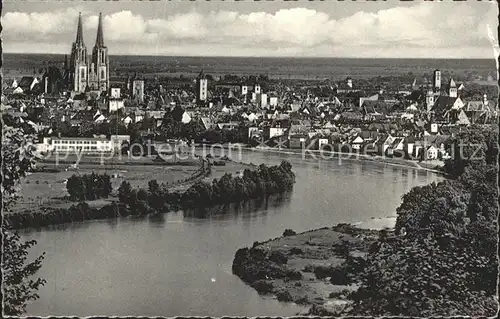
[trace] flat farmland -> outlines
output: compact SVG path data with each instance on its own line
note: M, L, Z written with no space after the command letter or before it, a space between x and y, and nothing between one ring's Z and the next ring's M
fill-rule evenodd
M127 181L135 188L147 188L149 180L156 180L160 183L171 184L170 191L183 191L190 187L194 181L174 185L194 175L200 167L199 165L118 165L81 164L78 170L66 169L68 165L59 165L60 172L51 172L45 171L32 173L21 181L21 197L12 208L12 212L21 212L29 210L38 210L45 207L58 208L68 208L76 203L65 198L68 194L66 188L66 181L73 175L91 174L93 171L97 174L107 174L111 176L113 191L112 195L116 195L119 187L123 181ZM253 169L254 166L227 161L225 166L212 166L211 174L203 179L210 184L214 178L220 179L224 174L231 173L234 177L247 168ZM102 199L86 202L91 206L103 206L117 199L113 196L107 199ZM54 169L56 165L39 163L40 168Z
M23 179L21 183L21 197L17 202L13 208L13 212L20 212L24 210L34 210L44 207L59 207L63 208L71 206L75 202L70 202L63 198L68 195L66 188L66 180L73 175L91 174L93 172L100 174L106 173L112 177L113 192L117 192L120 185L124 180L128 181L132 187L148 188L148 181L155 179L160 183L173 183L191 177L199 168L199 166L180 166L171 165L167 166L137 165L81 165L78 170L67 170L63 169L59 172L35 172ZM106 204L110 200L100 200L95 202L102 204Z

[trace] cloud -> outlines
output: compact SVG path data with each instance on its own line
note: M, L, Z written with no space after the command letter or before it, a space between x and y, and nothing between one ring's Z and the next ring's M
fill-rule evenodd
M4 32L8 34L13 34L17 35L22 34L47 35L57 35L67 33L70 28L74 26L75 20L74 18L78 13L77 9L69 8L69 9L52 12L34 12L30 13L18 12L7 12L2 18L2 24L4 28Z
M201 13L194 11L172 15L162 19L150 19L129 11L121 11L105 15L103 20L105 42L113 53L128 53L135 48L141 53L168 52L188 55L192 50L227 55L232 51L255 55L266 52L294 54L340 54L376 56L380 53L406 57L427 52L426 56L443 55L466 47L469 53L491 48L487 33L487 25L496 26L496 10L489 10L486 16L467 3L455 4L448 6L437 3L420 3L411 6L397 7L371 12L359 11L352 15L337 19L332 18L328 13L300 7L269 12L253 12L244 14L234 11L216 11ZM33 13L9 12L2 17L6 34L22 34L46 43L50 40L60 43L64 39L72 42L76 29L76 9L48 13ZM94 36L97 23L97 16L84 12L85 37ZM116 51L126 47L126 52Z

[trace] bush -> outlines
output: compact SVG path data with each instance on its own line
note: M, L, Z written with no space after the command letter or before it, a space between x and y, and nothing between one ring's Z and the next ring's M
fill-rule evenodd
M303 253L302 249L296 247L292 247L290 250L290 254L294 255L303 254Z
M285 302L289 301L293 301L293 298L289 291L283 290L285 291L281 291L276 294L278 302L279 301L285 301Z
M290 229L286 229L283 234L283 237L293 236L296 235L296 232Z
M272 283L272 282L265 280L256 280L252 285L252 287L260 293L264 294L268 294L272 293L274 287Z
M269 255L269 260L281 265L286 264L288 261L288 259L286 255L279 251L271 251L271 252Z

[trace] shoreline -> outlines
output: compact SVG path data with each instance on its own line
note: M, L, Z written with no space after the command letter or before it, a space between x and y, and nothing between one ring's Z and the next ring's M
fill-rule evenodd
M363 263L363 259L368 253L370 246L378 240L379 230L362 229L350 224L341 224L330 227L325 227L296 234L290 230L285 231L282 236L262 242L255 242L252 247L239 249L235 254L232 267L232 272L261 295L276 297L278 301L291 302L310 307L308 315L335 315L350 305L346 297L351 292L356 290L359 273L352 270L356 264Z
M362 161L384 164L430 172L447 177L447 175L444 171L432 168L422 166L417 162L408 159L392 158L376 155L371 155L355 153L346 153L331 151L307 150L306 152L318 155L325 154L334 155L334 157L325 158L328 160L337 159L341 160ZM255 147L227 145L223 145L224 149L239 149L247 151L267 153L283 154L302 155L304 150L298 149L287 149L283 148L279 149L270 147L266 148L260 147Z

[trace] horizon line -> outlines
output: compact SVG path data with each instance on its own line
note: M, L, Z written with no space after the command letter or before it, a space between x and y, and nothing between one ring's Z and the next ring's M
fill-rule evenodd
M262 56L258 56L254 55L250 56L238 56L200 55L171 55L137 54L109 54L109 56L127 56L150 57L177 57L182 58L186 57L195 58L280 58L303 59L364 59L368 60L381 59L394 59L433 60L490 60L497 61L494 57L490 58L468 57L451 57L447 58L443 57L373 57L331 56ZM4 50L3 54L12 54L35 55L70 55L66 53L43 53L21 52L5 52Z

